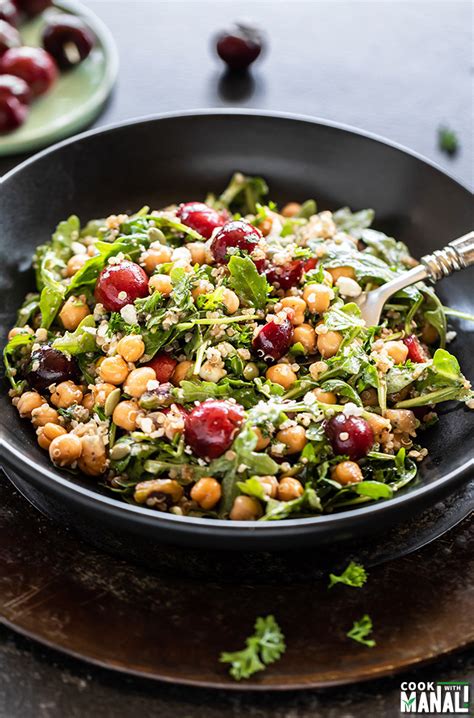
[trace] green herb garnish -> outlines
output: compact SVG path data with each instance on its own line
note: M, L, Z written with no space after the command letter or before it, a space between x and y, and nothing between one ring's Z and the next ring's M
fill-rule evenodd
M276 661L282 656L286 648L284 637L282 632L275 619L272 615L257 618L255 625L255 631L253 635L246 639L246 647L240 651L232 652L221 652L219 662L231 664L230 675L236 680L246 679L255 673L264 670L267 666Z

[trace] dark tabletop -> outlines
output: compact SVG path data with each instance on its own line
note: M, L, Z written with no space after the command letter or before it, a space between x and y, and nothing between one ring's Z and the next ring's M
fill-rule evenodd
M236 106L303 113L352 125L381 135L421 153L472 187L471 26L471 3L453 0L428 2L319 2L315 1L193 2L146 0L90 0L86 3L109 25L118 45L121 63L118 86L96 126L140 115L189 108ZM2 628L0 632L0 718L124 717L133 715L190 718L226 716L340 718L354 716L399 716L399 677L327 691L273 696L239 696L152 684L89 667L43 648ZM252 18L268 32L268 51L250 77L233 83L225 77L209 46L213 33L235 19ZM463 652L408 675L410 680L467 679L474 677L474 658ZM451 159L437 148L438 126L447 125L456 132L461 150ZM0 159L0 174L17 164L22 158Z

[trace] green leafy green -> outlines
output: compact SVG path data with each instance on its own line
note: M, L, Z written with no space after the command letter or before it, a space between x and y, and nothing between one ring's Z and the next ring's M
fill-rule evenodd
M394 266L402 269L406 268L404 262L410 255L407 247L404 243L386 235L382 232L371 229L363 229L360 234L360 238L368 247L366 253L370 253L386 262L390 266Z
M454 155L458 151L459 143L457 135L455 131L445 126L441 126L438 130L438 145L441 151L442 151L449 155Z
M351 639L368 647L374 647L376 644L375 640L367 638L372 632L373 628L372 620L369 615L365 614L361 619L354 621L353 627L345 634Z
M263 204L263 199L268 193L268 186L263 178L257 177L246 176L237 171L233 176L228 186L220 196L218 201L213 204L219 208L224 208L237 210L243 214L255 214L257 211L257 204Z
M18 334L8 341L3 351L3 356L6 375L14 389L19 389L22 383L16 379L17 373L17 366L12 365L11 361L16 354L18 350L30 348L35 340L35 336L26 332L24 333ZM31 352L27 352L28 358Z
M300 514L305 512L312 513L322 511L322 504L315 490L310 483L307 483L301 496L295 499L288 501L279 501L271 498L267 500L265 515L261 519L262 521L279 520L286 518L294 514Z
M286 647L283 634L273 615L257 618L253 635L246 639L246 647L240 651L230 652L221 652L219 662L231 664L230 673L233 678L238 681L248 678L255 673L264 670L266 666L270 665L279 659L285 651Z
M364 567L357 562L351 561L342 574L338 575L331 573L329 577L330 579L329 588L331 588L338 583L341 583L353 587L362 587L365 583L367 579L367 573Z
M95 322L92 315L87 315L80 323L74 332L66 332L61 336L53 340L52 347L70 355L77 355L85 353L92 352L96 349L95 334Z
M332 331L341 330L357 327L364 327L365 323L361 315L361 311L357 305L354 302L343 305L333 305L324 315L324 323L327 328Z
M241 300L257 309L262 309L267 305L268 297L271 288L264 275L259 273L254 263L250 257L244 257L233 255L230 260L228 266L230 274L230 284Z
M344 207L333 213L333 219L338 230L346 232L358 238L360 232L368 227L372 224L374 217L374 211L371 209L364 209L353 213L349 207Z

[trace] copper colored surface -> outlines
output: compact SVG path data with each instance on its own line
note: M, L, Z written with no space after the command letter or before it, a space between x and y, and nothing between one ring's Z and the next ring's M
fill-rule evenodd
M3 480L0 484L0 620L20 632L63 651L107 667L166 681L212 687L271 689L321 687L379 677L438 656L473 642L474 560L471 549L472 519L467 519L443 537L415 553L371 570L367 585L359 590L339 585L328 591L326 582L285 586L202 583L181 579L162 578L98 552L38 514ZM252 628L256 616L273 612L287 637L287 650L282 660L250 680L237 685L218 661L219 651L239 649ZM372 616L377 647L370 649L349 640L344 633L366 612Z

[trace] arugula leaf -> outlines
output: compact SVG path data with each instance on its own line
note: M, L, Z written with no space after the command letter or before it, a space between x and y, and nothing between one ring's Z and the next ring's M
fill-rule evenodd
M79 218L75 215L71 215L67 220L60 222L57 226L56 230L52 236L51 247L55 254L60 257L63 261L67 261L71 256L73 252L71 246L73 241L77 241L80 236L80 223Z
M234 398L246 409L250 408L258 401L254 383L236 379L224 378L217 383L197 380L185 380L181 381L180 386L173 389L172 394L179 402L185 404L197 401L204 401L209 398Z
M236 209L243 214L255 214L257 211L257 204L263 204L263 199L268 193L268 186L263 178L247 176L237 171L232 177L228 186L220 196L218 201L213 204L219 208Z
M358 238L361 231L369 227L372 223L375 215L374 210L370 209L364 209L357 212L353 213L349 207L344 207L334 212L332 217L338 230L346 232Z
M63 302L66 292L66 286L57 279L55 275L58 259L56 254L48 250L44 255L41 262L40 271L42 288L39 303L39 307L41 314L41 327L48 329L53 322Z
M330 247L325 257L321 259L324 269L345 266L353 267L357 280L370 280L382 283L390 281L398 276L398 272L392 269L382 260L366 252L342 250L336 245L334 248Z
M369 248L366 253L370 253L386 262L389 266L394 266L401 269L407 269L403 261L410 256L408 248L404 243L386 235L382 232L371 229L363 229L360 233L360 238Z
M53 341L52 347L70 355L76 355L95 351L96 346L95 335L95 322L92 315L87 315L80 323L74 332L66 332L61 336L57 338Z
M259 273L254 263L250 257L244 257L233 255L228 263L228 267L230 274L230 284L240 298L257 309L263 309L266 305L271 288L264 275Z
M313 199L309 199L302 204L300 209L296 215L297 218L305 219L309 219L309 218L317 213L317 202Z
M230 673L235 680L239 680L248 678L255 673L260 671L280 658L286 650L284 636L273 615L257 618L253 635L246 639L246 647L240 651L232 652L221 652L219 662L231 664Z
M362 402L359 394L355 391L351 385L339 379L333 379L325 382L322 386L323 391L333 392L342 396L348 397L352 402L359 406L362 406Z
M447 325L445 312L441 302L432 288L422 284L422 293L424 298L424 302L421 310L423 314L425 321L433 326L437 330L440 340L441 349L445 347L446 341Z
M393 494L392 488L387 484L377 481L365 480L350 486L351 490L360 495L368 497L375 500L392 498Z
M420 363L414 363L408 360L406 364L390 368L386 375L387 391L388 394L394 394L399 392L407 386L408 386L421 377L427 368L431 365L431 361Z
M360 309L355 303L351 302L344 305L333 305L324 315L324 323L329 330L333 331L365 326L365 322L362 318Z
M465 378L461 372L459 364L456 358L446 350L440 348L435 351L431 365L426 372L426 377L416 385L422 390L418 396L397 403L395 408L409 408L453 400L468 401L473 395Z
M271 498L267 500L267 506L265 515L260 520L264 521L275 520L281 520L295 513L297 514L303 512L306 508L309 512L322 511L322 507L321 502L313 487L307 482L303 494L299 497L289 501L279 501Z
M238 487L242 493L256 498L260 500L265 501L266 495L263 487L256 477L252 477L243 482L237 482Z
M3 351L3 357L6 375L14 389L20 388L21 382L16 380L16 376L17 368L11 365L10 360L16 353L18 349L27 347L33 344L36 339L34 335L24 332L26 333L18 334L8 341Z
M342 574L338 575L330 573L329 577L330 579L329 588L331 588L338 583L341 583L353 587L361 587L366 583L367 577L367 573L363 565L353 561L351 561Z
M40 294L28 294L22 306L18 311L17 316L16 327L22 327L29 323L39 309L39 302Z
M371 634L373 629L372 621L369 615L366 614L359 620L354 621L353 627L346 633L347 637L368 647L374 647L376 644L375 640L366 638Z

